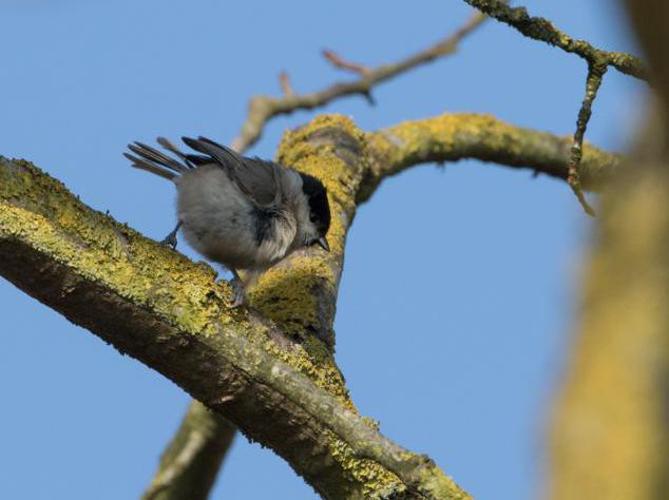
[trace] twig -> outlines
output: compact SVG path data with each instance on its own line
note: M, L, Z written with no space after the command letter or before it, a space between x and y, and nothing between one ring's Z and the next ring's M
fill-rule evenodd
M470 5L490 16L513 27L526 36L549 44L558 47L567 52L576 54L591 63L597 62L608 66L612 66L622 73L644 80L648 81L648 71L644 63L638 58L627 53L606 51L596 48L588 42L583 40L576 40L557 28L548 19L530 16L525 7L511 7L501 0L464 0Z
M279 75L279 80L280 86L284 96L289 97L293 96L294 94L290 80L290 79L286 71L281 71Z
M558 29L547 19L530 16L524 7L510 7L500 0L464 0L469 4L490 16L513 27L526 36L560 48L566 52L576 54L588 62L588 74L586 82L586 92L579 111L576 131L574 135L569 162L567 181L586 213L591 216L595 215L593 208L588 204L582 189L580 177L580 167L583 139L591 113L593 103L608 67L612 66L622 73L644 80L648 80L648 72L643 62L630 54L606 51L596 48L584 40L576 40Z
M369 74L370 70L369 68L361 64L348 61L343 58L333 51L325 48L322 52L323 57L333 65L337 68L353 72L358 74L362 76Z
M264 96L257 96L250 99L247 117L241 128L239 135L232 141L232 147L241 153L256 143L261 136L267 122L275 116L292 113L297 110L307 110L320 107L338 98L353 95L361 95L371 104L375 103L370 92L374 86L419 66L451 54L455 52L460 41L482 24L488 18L484 14L476 13L460 28L452 34L430 47L397 62L370 68L346 61L336 54L331 52L323 55L338 67L356 71L361 77L352 81L337 82L319 91L307 94L285 94L283 98Z
M587 126L592 113L592 105L596 97L604 76L607 70L607 64L590 63L588 66L588 73L586 83L586 92L579 111L577 121L577 127L572 143L568 173L567 181L587 214L591 216L595 216L594 210L588 203L584 195L581 184L580 167L582 152L583 140Z

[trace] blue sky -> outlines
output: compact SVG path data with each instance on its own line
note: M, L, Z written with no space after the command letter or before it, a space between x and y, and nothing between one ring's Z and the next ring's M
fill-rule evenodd
M578 267L588 239L589 221L564 183L493 165L464 161L441 168L422 166L385 182L373 199L359 210L349 240L337 316L337 358L361 412L380 421L383 433L410 449L427 453L478 499L524 500L538 496L544 471L546 429L553 395L564 371L565 351L578 305ZM372 65L393 60L434 42L460 25L472 10L461 0L394 2L341 0L337 2L190 1L0 0L2 63L0 67L0 155L27 158L63 182L84 201L158 240L174 225L173 188L169 183L131 168L120 155L128 141L201 134L229 142L236 134L251 94L278 94L277 73L288 70L296 91L312 91L346 75L332 69L321 58L320 49L328 47L353 60ZM172 383L0 280L0 443L0 499L136 499L155 470L159 454L177 426L190 398ZM457 55L393 80L375 90L376 108L355 97L332 103L324 111L348 114L366 131L445 112L485 112L519 125L565 134L572 134L584 84L585 64L579 59L524 37L492 20L463 43ZM238 500L270 498L312 499L315 493L273 453L238 436L212 497ZM636 51L611 0L526 0L524 5L574 35L607 49ZM613 71L607 73L586 138L603 147L624 151L640 106L642 85ZM314 114L302 112L274 120L252 153L271 158L283 131L307 121Z

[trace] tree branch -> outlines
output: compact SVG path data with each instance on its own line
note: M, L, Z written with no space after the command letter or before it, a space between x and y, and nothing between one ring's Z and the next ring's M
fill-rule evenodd
M669 146L667 102L669 98L669 63L667 56L669 6L665 0L626 0L640 42L649 55L654 87L662 98L652 101L647 124L637 135L638 142L628 164L624 165L603 196L592 247L584 268L583 291L578 324L569 359L569 365L552 424L551 457L552 478L549 498L564 500L591 498L657 500L665 498L669 489L669 430L667 381L669 377L669 316L666 309L669 296Z
M624 73L637 78L647 80L648 76L647 70L641 61L632 55L618 52L608 52L595 48L585 40L575 40L565 33L559 30L549 21L543 18L531 17L524 7L511 8L500 0L464 0L469 4L500 21L510 25L526 36L556 46L569 53L576 54L587 61L588 71L586 82L586 92L579 111L576 130L572 145L568 182L582 207L591 216L595 215L593 208L589 205L582 190L580 174L581 147L586 128L591 115L591 108L608 66L612 66Z
M283 70L279 75L279 83L283 94L283 98L272 98L261 96L251 99L247 118L241 128L240 134L232 143L232 147L242 153L258 141L266 124L274 117L283 114L288 114L299 109L311 109L323 106L336 99L355 94L362 95L374 106L371 89L378 84L441 57L454 53L460 41L486 20L487 16L476 12L466 23L452 34L428 48L393 64L383 65L373 69L346 60L332 51L324 50L323 57L336 67L357 73L359 77L357 81L336 83L318 92L306 95L296 95L287 73ZM215 416L211 414L200 419L192 425L187 422L182 423L182 429L189 429L194 432L198 423L206 427L216 427ZM214 434L204 433L213 443L205 448L216 448L216 444L227 442ZM175 485L180 482L180 475L171 475L172 481ZM158 474L164 468L171 468L163 459ZM185 471L190 469L179 464L176 470ZM218 451L222 458L226 450L219 447ZM335 304L327 304L328 309L334 310ZM179 455L166 453L165 457L175 457ZM220 462L218 458L211 454L213 461ZM199 498L205 500L206 494ZM185 418L191 418L189 412ZM178 442L187 442L180 438ZM175 492L181 489L175 486ZM207 417L212 421L206 423Z
M250 100L248 115L241 129L240 135L232 141L232 147L242 153L258 141L266 124L275 116L291 113L299 109L311 109L323 106L336 99L356 94L363 95L373 106L374 102L371 91L374 86L426 63L455 52L460 41L479 26L488 17L476 12L463 26L447 37L428 48L393 64L383 65L373 69L346 60L332 51L324 50L322 56L337 68L355 72L359 75L359 79L351 82L342 82L336 83L318 92L305 95L296 95L287 73L283 70L279 75L279 84L283 94L283 98L272 98L264 96L258 96ZM196 432L196 426L216 427L216 415L210 414L201 418L192 425L185 421L180 428ZM211 446L203 446L208 449L218 449L221 459L226 450L220 447L216 448L217 443L224 443L226 439L221 439L214 433L205 432L204 436L211 441ZM181 479L179 473L170 476L174 485L178 484ZM189 471L183 464L175 464L178 471ZM163 460L159 472L164 468L170 468L170 464ZM333 302L325 307L334 311L335 306ZM164 457L176 457L180 455L167 453ZM211 454L212 460L220 463L220 459ZM206 494L197 499L193 496L192 500L206 499ZM174 490L178 492L180 488L175 485ZM192 414L188 413L185 418L189 419ZM178 437L180 442L189 442ZM169 487L166 492L173 491ZM206 478L206 474L199 477ZM190 483L189 478L184 479Z
M601 65L589 63L588 68L588 75L586 81L586 92L579 111L577 121L577 129L574 135L571 151L569 164L567 181L584 209L591 216L595 215L593 208L589 205L582 190L581 179L581 166L583 142L587 126L592 113L592 106L602 82L603 77L607 69L607 65Z
M361 95L372 104L374 103L371 92L375 86L401 74L445 56L453 54L457 49L460 42L488 18L484 14L476 13L458 30L435 44L406 58L393 63L371 68L348 62L332 51L324 51L324 57L337 67L354 71L360 75L358 79L351 81L337 82L317 92L299 95L293 92L292 87L290 92L286 92L284 81L289 81L286 73L280 80L285 95L281 98L265 96L256 96L249 101L247 118L242 126L239 134L232 142L232 147L239 151L246 150L258 141L267 122L276 116L293 113L298 110L308 110L321 107L339 98L354 95Z
M514 126L488 115L468 114L445 114L432 118L406 122L370 135L368 140L373 160L359 194L359 201L366 201L383 179L401 172L417 164L428 162L445 162L471 158L518 168L527 168L539 173L566 180L569 174L571 138ZM608 153L586 144L583 148L582 160L580 164L582 185L585 189L597 191L617 169L622 157Z
M405 450L380 435L374 423L358 415L332 357L334 306L341 270L346 234L363 193L368 197L381 179L413 164L440 158L454 161L468 155L557 173L562 139L497 123L493 118L473 115L447 115L422 122L411 122L374 134L365 134L342 116L324 116L286 136L278 153L281 162L321 178L328 188L334 220L328 236L332 248L329 254L314 250L297 254L264 275L250 296L260 313L229 309L231 287L215 282L215 274L208 266L194 263L82 204L61 185L25 161L0 161L0 273L29 294L172 380L209 408L238 426L247 436L276 451L325 498L342 498L402 495L413 498L464 498L468 497L426 457ZM585 148L584 163L596 171L615 167L617 158ZM179 456L190 454L199 446L191 443L180 448ZM439 127L450 122L458 125L446 130ZM482 150L475 146L476 140L484 141ZM528 147L526 152L514 148L521 145ZM502 154L504 143L511 152Z
M576 54L590 63L597 63L612 66L622 73L644 80L648 80L648 70L642 61L636 57L622 52L612 52L599 49L584 40L576 40L554 26L549 20L539 17L530 16L525 7L511 7L501 0L464 0L470 5L490 16L513 27L527 37L550 44L570 53Z
M191 500L199 498L206 498L214 483L221 464L236 434L236 427L220 416L213 413L197 401L193 401L175 437L161 459L160 467L151 484L143 496L143 500Z

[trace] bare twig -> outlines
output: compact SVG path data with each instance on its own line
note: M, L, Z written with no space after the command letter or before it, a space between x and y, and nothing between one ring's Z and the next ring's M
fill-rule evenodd
M358 74L364 76L370 73L370 69L362 64L356 63L346 60L333 51L325 48L322 52L323 57L328 61L334 66L339 69L350 71Z
M569 165L567 181L587 214L593 216L595 215L594 209L588 203L583 192L581 184L580 166L582 155L582 146L586 128L592 113L592 105L597 95L598 90L601 85L607 66L604 64L589 63L588 68L588 74L586 82L586 92L578 114L577 127L572 144Z
M612 66L622 73L644 80L648 80L648 71L645 65L639 58L623 52L612 52L599 49L584 40L576 40L557 28L548 19L530 16L525 7L511 7L501 0L464 0L470 5L490 16L513 27L526 36L549 44L558 47L567 52L576 54L591 63L597 62L608 66Z
M294 94L288 73L285 71L281 71L279 75L279 80L280 86L284 96L289 97L293 96Z
M585 59L588 64L588 74L586 82L586 92L579 111L576 130L571 149L567 181L586 213L591 216L595 215L593 208L589 205L582 190L580 178L580 164L583 139L591 113L592 105L609 65L623 73L644 80L648 80L648 71L641 60L629 54L618 52L610 52L596 48L586 41L574 39L558 29L549 21L543 18L530 16L524 7L510 7L500 0L464 0L469 4L496 19L513 27L527 37L542 41Z
M239 135L232 141L232 147L238 151L245 151L257 142L261 136L267 122L275 116L292 113L297 110L307 110L320 107L338 98L354 95L363 96L371 104L375 103L370 92L374 86L419 66L451 54L455 52L461 40L473 31L487 19L486 15L476 12L460 29L432 46L425 49L395 63L382 65L369 69L363 66L348 62L332 52L323 55L339 68L353 70L361 76L354 81L337 82L319 91L307 94L285 94L283 98L264 96L253 97L250 101L246 120L242 126Z

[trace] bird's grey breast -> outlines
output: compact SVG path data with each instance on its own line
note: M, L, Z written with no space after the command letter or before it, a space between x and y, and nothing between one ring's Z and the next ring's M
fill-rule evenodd
M232 269L265 269L284 257L295 235L295 223L289 212L273 206L259 207L257 203L241 190L238 184L231 179L231 174L219 166L213 164L199 167L183 175L178 181L178 215L183 225L184 236L191 246L210 259L219 262Z

